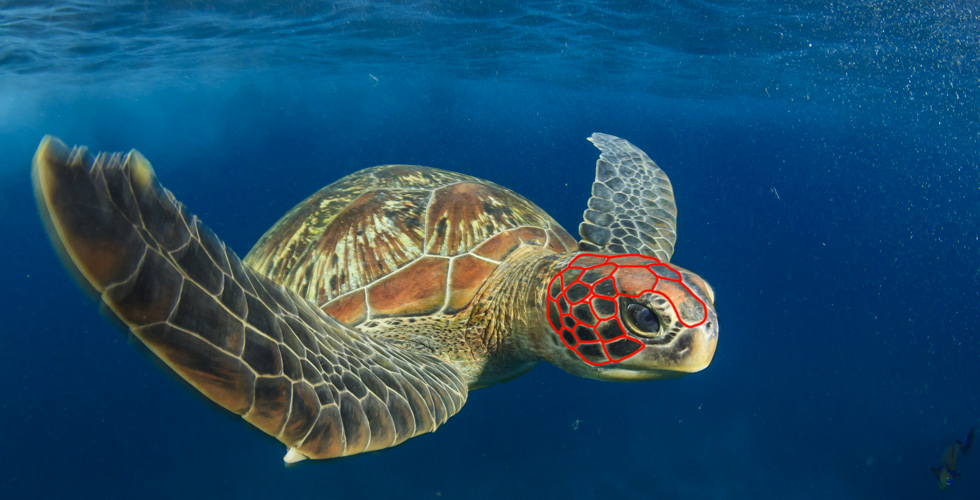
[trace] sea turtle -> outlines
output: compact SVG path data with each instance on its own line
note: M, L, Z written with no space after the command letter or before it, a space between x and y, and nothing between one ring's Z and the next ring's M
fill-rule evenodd
M67 267L146 348L206 397L287 445L286 461L344 456L389 447L435 429L463 407L469 390L513 379L544 359L575 375L604 380L642 380L675 377L706 368L714 354L718 328L713 289L697 275L668 263L674 248L676 211L669 178L645 153L623 139L596 133L589 138L602 151L578 242L538 206L507 188L468 175L419 166L389 165L363 169L328 185L289 211L242 260L160 185L150 164L139 152L90 155L85 147L69 148L57 138L44 137L33 160L33 185L47 232Z

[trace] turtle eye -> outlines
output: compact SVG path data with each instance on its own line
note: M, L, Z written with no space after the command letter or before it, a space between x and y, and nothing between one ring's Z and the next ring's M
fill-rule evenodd
M637 331L637 333L655 335L660 332L660 321L658 316L651 310L647 307L637 303L630 303L626 309L626 318L631 327Z

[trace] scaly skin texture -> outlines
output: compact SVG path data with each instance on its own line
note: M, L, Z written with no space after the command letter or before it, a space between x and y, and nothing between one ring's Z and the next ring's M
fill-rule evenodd
M370 321L358 328L401 347L438 357L458 370L471 390L507 381L523 374L541 361L549 362L577 376L605 380L635 381L676 377L703 369L710 362L717 340L717 323L711 289L700 277L671 264L669 269L677 271L684 286L629 269L602 274L602 268L596 270L601 276L617 278L616 300L621 311L617 316L625 327L630 303L650 309L659 319L660 333L647 334L624 327L624 332L645 346L633 356L600 366L588 363L565 345L548 322L548 287L551 280L582 253L557 253L539 246L527 245L515 249L487 280L469 307L453 315L388 318Z
M478 377L469 382L471 388L483 387L506 381L523 374L538 362L550 360L555 352L555 346L550 344L548 336L555 337L547 323L545 303L547 282L570 259L569 254L558 254L547 249L535 246L525 246L514 251L489 279L468 310L467 327L464 331L467 345L479 351L478 359L482 359L483 367Z
M660 270L677 277L679 281L670 281L641 269L602 265L590 272L615 284L613 301L618 304L616 318L623 327L622 332L644 346L634 355L600 366L585 362L574 350L565 345L548 320L548 286L553 278L583 253L556 253L542 247L526 246L515 250L488 280L471 307L461 313L469 315L465 327L457 331L465 340L459 344L465 347L446 360L463 373L471 389L499 383L521 375L540 361L547 361L577 376L605 380L635 381L678 377L702 369L708 365L715 350L718 328L711 287L698 276L674 265L657 264ZM630 326L631 304L657 316L659 331L645 333ZM657 261L649 257L618 257L614 260Z
M484 387L507 381L525 373L540 361L550 359L556 351L556 336L551 332L544 313L547 282L570 259L572 254L558 254L545 248L529 245L517 249L498 267L478 293L471 306L455 314L420 317L385 318L369 321L358 329L409 349L437 356L453 366L462 373L470 389Z
M84 147L71 149L56 139L45 137L35 155L32 175L40 212L53 243L68 268L120 324L134 335L148 350L204 396L289 446L286 461L344 456L393 446L416 435L433 431L463 406L467 395L466 382L453 367L428 354L407 350L346 326L294 293L244 265L237 255L158 183L149 162L138 153L89 155Z

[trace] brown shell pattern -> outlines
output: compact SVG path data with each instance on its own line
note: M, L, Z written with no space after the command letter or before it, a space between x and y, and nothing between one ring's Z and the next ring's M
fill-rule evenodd
M244 259L248 265L321 307L325 312L352 326L372 318L456 312L466 307L488 277L508 254L522 244L539 245L561 253L578 249L575 239L539 207L511 190L482 179L427 167L402 165L387 165L361 170L328 185L292 209L263 236Z

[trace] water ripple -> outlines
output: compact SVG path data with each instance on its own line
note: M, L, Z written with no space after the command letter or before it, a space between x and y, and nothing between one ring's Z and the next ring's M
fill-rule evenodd
M276 3L248 0L212 4L185 0L160 2L76 1L51 6L39 1L0 1L0 69L6 75L41 75L70 82L101 81L138 76L175 75L208 68L273 70L287 77L349 72L432 73L479 79L539 80L555 86L628 88L661 94L701 98L740 96L827 101L846 106L864 100L907 102L917 99L944 110L977 111L980 73L980 11L968 1L762 1L725 2L702 0L659 1L481 2L402 1L385 3L353 0L330 2L301 1Z

